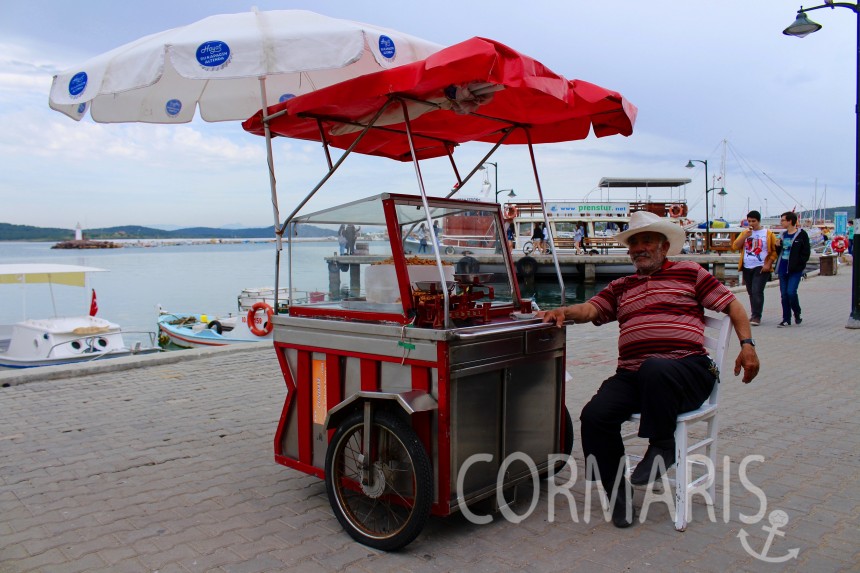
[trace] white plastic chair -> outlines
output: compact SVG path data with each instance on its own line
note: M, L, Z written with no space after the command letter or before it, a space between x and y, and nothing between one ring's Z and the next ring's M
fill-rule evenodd
M667 480L674 487L675 509L675 527L679 532L686 529L690 508L688 502L692 492L707 484L707 491L711 504L715 499L715 470L717 462L716 446L718 429L717 418L719 383L715 383L712 393L706 402L698 409L678 415L674 434L676 454L675 478ZM715 317L705 316L705 346L721 373L723 372L726 352L733 329L729 316ZM704 449L704 455L710 459L710 468L705 467L704 475L693 478L693 465L705 466L705 461L691 460L687 457ZM705 438L689 445L689 427L698 423L703 423L707 425ZM626 467L628 479L641 456L627 454ZM636 437L636 430L622 435L625 443ZM640 415L635 413L628 421L639 421ZM709 329L715 336L709 335Z

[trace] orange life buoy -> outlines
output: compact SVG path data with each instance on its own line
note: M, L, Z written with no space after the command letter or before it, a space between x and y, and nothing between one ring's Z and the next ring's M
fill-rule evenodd
M680 217L682 214L682 209L680 205L672 205L669 210L669 215L672 217Z
M844 252L848 249L848 242L845 237L841 236L835 236L831 243L831 248L836 252L840 254Z
M250 330L253 334L260 337L265 336L271 333L273 329L272 317L273 315L273 308L264 302L256 302L248 312L247 319L247 323ZM257 328L255 321L256 313L260 310L265 310L266 314L266 321L264 324L263 328Z
M503 214L505 219L512 219L518 216L518 210L516 206L509 204L505 204Z

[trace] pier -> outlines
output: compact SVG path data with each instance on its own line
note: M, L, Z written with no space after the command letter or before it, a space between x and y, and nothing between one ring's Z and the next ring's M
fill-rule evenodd
M486 571L562 571L691 570L718 573L729 571L854 571L858 564L860 491L856 486L860 429L857 413L857 360L850 350L860 344L860 331L844 329L850 307L851 267L840 267L837 276L811 276L799 286L805 321L801 327L779 328L779 289L766 288L764 322L753 330L763 370L749 386L726 371L721 380L716 508L712 519L699 495L693 498L692 517L686 533L675 532L664 497L643 509L645 490L637 487L633 503L646 519L623 531L604 520L595 491L589 498L577 422L573 456L577 474L565 468L554 480L555 495L541 479L535 510L528 514L533 493L530 487L521 490L512 509L524 519L516 525L496 513L490 525L473 525L461 515L430 519L422 534L405 551L387 554L359 546L343 531L330 509L323 480L276 465L271 444L287 390L272 347L263 344L175 352L86 364L0 373L0 395L5 423L0 433L0 561L3 572L51 571L413 571L418 573L470 569ZM568 327L566 368L572 377L564 400L574 419L616 364L617 327L587 324ZM754 551L776 558L795 553L777 566L760 560L744 549L739 533ZM769 518L778 510L787 515L777 534L768 537ZM744 480L738 468L750 455L762 456L745 466ZM728 362L733 364L739 345L733 337Z
M634 273L634 268L627 254L600 254L578 255L560 253L558 259L563 279L567 281L581 281L587 284L594 284L598 277L616 277ZM329 295L335 298L340 296L342 281L341 273L348 273L347 283L351 292L359 292L361 283L360 266L379 262L389 257L385 256L362 254L364 255L333 255L324 259L329 271ZM675 255L670 258L676 261L693 261L701 265L721 281L732 275L736 275L739 258L739 253L723 253L719 254L697 254ZM521 253L514 253L513 257L517 270L517 274L522 280L543 279L555 279L556 273L551 255L525 255ZM474 255L456 254L442 256L443 263L457 264L467 255L480 263L480 272L501 272L502 258L497 255ZM818 268L820 254L812 254L809 263L812 268Z

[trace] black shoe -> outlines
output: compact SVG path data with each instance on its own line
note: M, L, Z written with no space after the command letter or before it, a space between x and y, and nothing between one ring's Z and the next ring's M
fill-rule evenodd
M802 321L802 318L799 316L795 316L795 323L797 326L801 325Z
M625 479L619 486L614 504L612 510L612 522L615 527L620 528L627 528L633 525L636 515L636 511L632 504L632 491L629 484Z
M648 448L643 458L634 470L631 477L630 482L634 485L639 486L646 485L654 481L659 480L665 470L675 463L675 453L674 446L670 448L661 447L651 444Z
M788 321L783 320L783 321L776 326L779 328L791 327L791 323Z

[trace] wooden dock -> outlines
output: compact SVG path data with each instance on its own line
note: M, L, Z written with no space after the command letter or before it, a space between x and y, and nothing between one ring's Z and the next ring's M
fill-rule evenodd
M587 284L592 284L600 277L616 277L632 274L635 270L627 254L599 254L579 255L560 253L558 257L560 270L565 281L581 281ZM341 272L349 272L349 284L351 292L360 292L360 266L375 263L390 257L378 255L333 255L325 258L329 273L329 293L339 293L341 288ZM681 261L693 261L701 265L721 281L727 278L727 270L730 275L736 274L739 257L739 253L723 253L719 254L685 254L672 256L670 260ZM513 256L518 275L522 280L551 279L557 275L551 255L526 255L515 252ZM456 265L462 261L465 256L472 257L480 266L480 272L504 272L502 256L496 255L468 255L442 255L442 261ZM812 267L817 267L819 255L814 253L809 260Z

